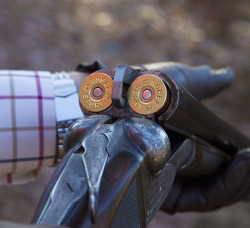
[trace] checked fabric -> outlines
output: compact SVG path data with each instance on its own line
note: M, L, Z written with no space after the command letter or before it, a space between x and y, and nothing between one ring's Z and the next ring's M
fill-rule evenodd
M18 71L0 70L0 184L22 183L34 179L38 172L43 166L52 166L55 160L56 152L56 126L55 103L53 86L50 72L36 71ZM29 139L27 144L27 138Z

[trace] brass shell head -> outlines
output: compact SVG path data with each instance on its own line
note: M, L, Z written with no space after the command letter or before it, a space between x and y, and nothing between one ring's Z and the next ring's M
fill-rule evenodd
M111 95L112 95L113 80L110 76L104 73L94 73L90 75L83 81L83 82L80 87L79 93L79 97L80 103L83 107L89 111L94 112L100 112L108 108L112 103Z
M132 110L142 115L149 115L161 111L166 104L168 99L168 96L167 89L163 81L159 78L153 75L142 75L133 81L128 91L128 102Z

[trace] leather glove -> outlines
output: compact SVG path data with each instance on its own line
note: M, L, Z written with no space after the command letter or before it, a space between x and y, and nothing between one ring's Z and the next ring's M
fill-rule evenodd
M228 165L223 167L213 175L208 177L196 178L177 177L171 190L161 209L168 213L183 212L195 211L199 212L206 211L211 211L237 202L243 200L247 200L250 189L250 180L249 176L250 172L250 149L246 149L238 152Z
M168 196L161 209L168 213L198 211L211 211L234 203L243 200L250 200L250 180L249 176L250 172L250 148L238 152L230 161L225 163L215 174L205 177L185 177L177 176L173 186ZM164 63L146 64L142 65L139 67L149 70L157 70L165 72L185 88L198 99L202 99L211 97L230 85L233 78L233 73L231 69L213 70L210 66L190 67L184 64L169 62L162 62Z

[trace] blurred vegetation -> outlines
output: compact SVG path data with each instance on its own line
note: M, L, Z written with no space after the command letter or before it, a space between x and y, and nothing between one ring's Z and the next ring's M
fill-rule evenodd
M58 71L59 70L72 70L81 61L88 62L99 59L112 68L119 64L131 64L162 61L176 61L192 65L208 64L216 68L229 66L234 69L236 77L232 87L224 92L214 100L204 102L208 107L218 115L238 128L250 137L250 89L250 1L244 0L233 1L195 0L146 0L142 1L130 0L123 1L119 0L53 0L36 1L32 0L0 0L0 69L25 69ZM170 227L249 227L250 221L248 216L250 209L249 205L240 205L217 212L213 214L202 215L187 214L170 217L159 215L164 221L185 221L186 226L178 226L178 222L168 223ZM30 208L25 215L14 218L20 221L28 221L32 210L42 190L34 187L36 185L40 186L39 181L31 184L37 193L31 195ZM10 214L4 216L4 211L8 210L8 205L1 200L3 206L0 212L0 219L14 219ZM9 209L18 215L18 210L12 205L13 209ZM5 191L11 191L7 187L0 192L3 196ZM32 191L29 184L26 191Z

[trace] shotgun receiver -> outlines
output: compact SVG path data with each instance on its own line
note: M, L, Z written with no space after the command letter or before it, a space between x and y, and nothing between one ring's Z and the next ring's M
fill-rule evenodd
M191 90L197 91L197 87L191 87L196 83L184 83L186 88L177 83L173 78L161 71L149 70L120 64L115 71L104 69L95 72L84 79L79 92L80 105L85 117L71 125L64 138L64 149L66 154L55 173L48 184L34 218L33 222L37 224L50 225L63 225L73 227L145 227L160 208L167 196L173 184L176 174L200 176L198 175L209 175L215 172L222 163L229 159L239 150L250 146L249 140L239 132L224 122L209 111L187 91L190 85ZM207 81L202 79L199 83L201 89ZM233 74L229 69L219 74Z

